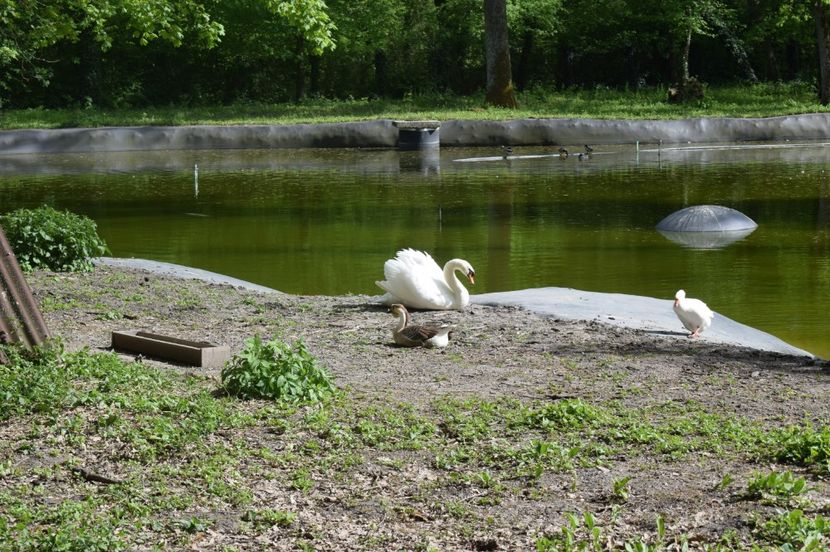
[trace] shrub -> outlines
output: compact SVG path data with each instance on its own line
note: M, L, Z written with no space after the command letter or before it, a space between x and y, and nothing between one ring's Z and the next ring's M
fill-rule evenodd
M293 402L318 402L331 395L334 391L332 379L326 370L318 364L316 358L310 354L302 340L296 341L293 348L287 344L276 339L265 342L258 335L246 341L244 349L230 360L223 369L221 375L222 384L230 394L243 398L261 398Z
M681 103L701 101L705 98L705 85L693 76L683 81L670 87L668 91L668 97L667 99L669 103Z
M42 206L35 209L19 209L1 217L0 222L21 266L24 271L43 269L58 271L91 271L92 265L91 258L103 255L108 251L106 244L98 235L96 223L90 218L67 211L61 212L47 206Z

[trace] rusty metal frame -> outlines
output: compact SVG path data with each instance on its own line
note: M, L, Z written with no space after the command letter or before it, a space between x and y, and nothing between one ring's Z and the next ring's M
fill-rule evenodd
M38 345L50 337L50 333L37 303L19 265L16 257L1 227L0 228L0 341L7 343L21 342L29 348ZM0 362L4 363L9 362L0 350Z

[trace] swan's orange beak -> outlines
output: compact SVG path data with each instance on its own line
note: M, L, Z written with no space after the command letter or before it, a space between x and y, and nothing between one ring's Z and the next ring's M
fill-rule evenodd
M471 271L469 272L468 272L467 276L469 280L472 284L475 284L475 272Z
M674 305L675 307L679 305L679 299L676 298L674 301Z

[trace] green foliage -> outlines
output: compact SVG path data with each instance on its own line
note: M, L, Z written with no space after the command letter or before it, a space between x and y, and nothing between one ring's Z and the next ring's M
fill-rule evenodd
M253 524L255 528L266 529L276 526L283 527L288 527L293 524L296 519L295 513L266 508L259 510L251 510L247 512L242 516L242 520Z
M623 502L628 501L630 494L630 482L632 478L631 476L627 476L613 481L613 496L617 499Z
M553 430L567 428L578 428L593 425L601 421L604 414L598 409L579 399L568 399L547 404L541 408L528 410L518 423L531 428Z
M269 8L285 19L298 35L302 37L310 53L319 56L328 50L333 50L336 46L331 34L337 29L326 10L326 3L322 0L268 0Z
M776 433L775 438L776 447L772 455L779 461L793 464L809 466L815 466L825 473L830 473L830 426L826 426L816 429L811 426L795 426L787 428Z
M0 345L9 361L7 364L0 364L0 420L8 419L12 416L38 412L46 413L57 411L64 405L70 390L70 384L66 366L63 362L61 345L56 342L29 350L18 344Z
M830 536L830 520L820 515L812 518L804 514L802 510L796 509L779 515L772 519L767 521L760 526L759 531L762 538L777 544L782 545L779 550L793 551L798 550L805 552L825 550Z
M443 91L465 95L478 93L485 84L482 1L470 0L259 0L244 2L185 0L54 0L45 2L0 2L0 107L156 105L286 101L294 85L310 84L310 94L336 98L393 97ZM736 0L663 1L649 0L510 0L507 4L511 55L517 88L625 87L664 86L681 78L675 65L685 51L686 37L692 37L691 72L706 82L736 82L736 61L743 75L750 64L762 80L813 80L816 66L815 25L808 2L740 2Z
M103 552L128 550L120 530L117 516L101 516L97 508L102 508L102 504L94 498L79 499L66 497L59 503L28 508L20 503L3 500L5 511L12 513L12 520L7 526L5 517L0 518L0 547L5 551L22 552L35 550L73 552Z
M319 402L333 394L335 389L331 377L310 353L302 340L298 340L292 347L276 338L264 343L258 334L253 338L246 340L245 348L227 363L221 373L222 384L230 394L247 399L252 398L294 402Z
M536 87L516 95L522 108L516 110L482 109L483 95L462 96L436 93L413 95L400 100L358 98L339 100L320 98L307 99L299 103L238 102L234 104L207 106L167 105L136 109L126 108L114 110L90 109L40 109L6 110L0 121L0 128L41 128L166 125L204 125L324 123L381 119L446 120L460 119L483 120L501 120L507 118L547 118L551 117L617 119L676 119L692 117L763 117L812 112L829 112L830 107L820 106L816 99L813 84L801 82L783 84L761 84L749 86L708 87L705 103L670 104L665 101L666 87L643 88L638 90L590 89L571 88L564 90Z
M586 511L581 517L573 513L566 514L567 524L561 528L561 534L539 536L536 541L536 552L599 552L607 549L603 532L594 514ZM665 523L662 517L658 515L656 519L657 542L653 544L636 538L627 540L619 544L615 544L614 550L624 550L628 552L654 552L665 550L664 542L665 534ZM689 549L687 543L683 542L678 549L685 550Z
M47 269L57 271L89 271L93 267L91 258L103 255L108 251L105 241L98 235L96 223L89 218L66 211L58 211L48 206L42 206L34 209L19 209L1 217L0 222L23 270Z
M808 491L806 480L802 477L796 478L791 471L781 472L773 471L766 475L758 474L749 482L747 489L748 498L763 499L775 503L783 500L785 503L794 497L804 494Z

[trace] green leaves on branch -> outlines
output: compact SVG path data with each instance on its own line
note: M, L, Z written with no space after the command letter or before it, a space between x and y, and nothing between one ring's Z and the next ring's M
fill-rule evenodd
M335 390L331 377L324 367L320 366L315 358L307 349L302 340L296 341L293 347L277 339L263 342L257 334L254 338L246 340L245 348L227 363L221 374L222 384L230 394L246 399L269 399L288 402L319 402L333 394Z
M324 0L267 0L269 9L285 19L291 27L295 29L306 45L309 53L319 56L326 52L335 48L335 41L332 36L337 27L327 13L328 8Z
M108 250L106 243L97 233L97 225L92 219L66 211L58 211L48 206L42 206L35 209L18 209L0 218L0 223L23 271L42 269L58 271L89 271L93 268L92 258L106 254Z

